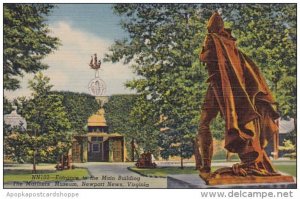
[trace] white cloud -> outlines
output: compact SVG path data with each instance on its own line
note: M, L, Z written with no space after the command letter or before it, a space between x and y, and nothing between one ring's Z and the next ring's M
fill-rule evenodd
M66 22L60 21L50 26L51 34L59 38L62 44L59 49L45 58L44 62L49 65L49 69L43 72L52 79L50 83L54 85L53 90L67 90L77 92L88 92L88 84L91 79L94 78L95 72L88 66L91 56L95 53L97 53L98 59L104 57L104 54L108 52L108 48L112 43L86 31L82 30L76 29ZM121 63L114 64L110 63L102 63L101 67L100 76L106 83L107 87L107 95L122 93L130 93L130 91L123 86L126 81L135 77L129 66L125 66ZM26 74L22 81L22 89L19 89L13 92L5 92L5 96L11 99L22 94L28 95L29 93L27 86L28 79L32 78L32 75L28 75Z
M103 57L104 53L108 51L110 44L109 42L87 32L72 28L68 23L62 21L50 26L54 36L60 38L62 45L55 53L48 56L44 61L49 64L62 65L69 69L76 70L74 69L83 70L88 69L88 65L90 56L96 52L98 53L98 57Z

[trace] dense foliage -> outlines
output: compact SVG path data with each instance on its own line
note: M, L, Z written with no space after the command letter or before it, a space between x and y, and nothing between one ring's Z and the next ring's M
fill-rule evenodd
M120 16L122 29L128 33L128 38L115 41L106 57L106 61L117 62L122 61L126 64L131 64L138 78L127 82L126 86L137 91L137 95L120 95L112 96L105 107L107 120L111 132L123 133L127 139L127 145L133 140L135 144L145 151L155 152L160 147L162 157L167 158L174 155L179 155L182 159L191 157L193 153L193 141L197 131L200 109L207 87L207 72L203 63L199 62L198 56L201 50L204 38L207 33L206 24L213 11L219 10L225 21L225 25L231 28L237 40L238 47L256 63L266 78L269 85L278 102L278 109L282 117L293 117L297 122L296 113L296 4L113 4L113 11ZM38 73L30 83L33 94L32 98L19 98L19 110L22 116L26 118L28 125L28 132L21 132L4 127L5 145L5 153L11 154L19 161L29 160L34 158L38 161L53 160L70 145L68 130L82 133L88 117L100 107L90 95L67 92L52 92L49 83L49 79ZM40 61L58 47L58 38L51 37L45 20L54 6L47 4L4 4L3 39L3 89L8 90L15 90L20 86L18 77L22 77L24 73L35 73L48 67ZM216 139L223 139L223 121L219 115L212 124L212 130ZM9 113L13 107L4 96L4 113ZM170 130L160 132L161 128Z
M23 77L24 73L35 73L49 67L41 62L43 58L57 48L59 43L58 38L50 36L48 27L46 23L46 18L51 12L54 6L47 4L3 4L3 88L6 90L15 90L20 88L20 77ZM11 104L4 95L4 114L11 112Z
M4 140L6 144L5 153L12 156L16 160L20 162L33 162L34 165L39 162L55 162L60 154L67 153L71 145L71 134L69 131L71 126L67 116L66 110L63 105L61 96L49 93L52 86L49 83L50 79L39 72L33 79L29 81L29 88L33 91L32 98L20 98L18 102L18 110L22 116L26 119L27 125L27 130L23 132L11 130L6 132Z
M4 4L3 7L3 77L3 83L4 89L10 90L14 90L20 87L20 81L17 77L22 77L26 73L35 73L43 69L49 67L41 62L43 58L57 48L58 44L58 38L50 36L48 26L45 20L47 15L49 15L53 6L48 4Z
M147 120L163 116L167 119L160 122L156 129L165 126L169 127L173 136L161 135L165 140L160 139L161 155L165 157L179 154L183 159L191 156L193 140L197 130L197 124L199 116L200 105L207 87L206 83L207 75L204 65L199 62L198 58L204 38L207 33L206 24L213 11L219 10L224 18L226 26L232 28L234 35L237 39L239 48L257 63L267 80L278 101L281 115L295 117L296 107L296 4L117 4L112 7L116 14L121 17L121 26L128 33L129 37L125 39L116 41L111 47L110 52L106 57L106 61L130 63L139 78L128 82L127 87L135 89L141 97L141 101L134 104L135 114L142 116L136 125L142 124ZM222 139L223 128L218 117L212 128L216 130L215 137ZM151 110L145 108L151 106Z
M125 136L126 145L128 156L130 160L134 160L139 157L140 153L145 152L151 151L153 153L157 153L156 149L157 147L157 137L150 137L156 134L152 131L156 131L154 126L157 121L152 119L151 122L148 117L147 123L141 123L140 120L147 117L140 115L136 115L136 111L134 105L140 101L140 96L136 95L112 95L107 102L104 107L106 112L105 116L108 124L110 133L120 133Z
M72 92L68 91L51 91L50 93L61 97L62 99L62 103L65 108L67 117L71 125L70 129L75 132L79 134L83 134L86 133L87 129L87 121L90 116L96 112L97 112L100 107L100 106L97 102L94 96L88 95L90 94Z

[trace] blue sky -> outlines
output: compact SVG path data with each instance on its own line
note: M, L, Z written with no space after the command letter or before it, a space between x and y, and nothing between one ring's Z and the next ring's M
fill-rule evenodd
M51 78L50 83L54 85L53 90L59 90L79 92L83 92L88 93L88 83L94 78L95 73L88 65L92 54L97 53L98 57L103 59L105 53L109 52L108 48L113 44L114 40L126 37L126 33L121 28L119 24L121 18L114 14L110 4L57 4L57 6L48 18L47 23L49 24L50 34L59 38L62 45L53 53L49 55L42 61L50 66L43 73ZM113 64L106 62L101 64L100 78L103 79L107 87L106 95L134 93L123 86L125 82L136 77L133 73L129 65L123 65L122 62ZM33 74L26 74L21 80L21 89L14 91L5 91L4 95L11 99L20 96L30 96L30 91L27 87L28 80L33 78Z
M64 21L70 23L74 28L78 28L82 30L85 30L98 36L112 41L118 38L126 37L125 32L121 28L119 24L120 20L120 17L114 14L112 8L112 4L57 4L57 8L53 10L52 15L48 17L49 23L54 23L58 21Z

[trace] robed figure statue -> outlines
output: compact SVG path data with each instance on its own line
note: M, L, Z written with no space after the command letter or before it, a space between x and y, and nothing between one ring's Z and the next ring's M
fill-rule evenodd
M213 151L212 135L209 129L210 123L216 116L220 112L225 121L225 148L230 152L237 153L241 161L239 164L235 164L231 167L226 169L220 170L218 174L225 173L229 175L244 176L270 176L279 175L275 171L264 149L268 143L278 131L278 126L275 121L279 116L274 107L275 103L274 99L263 76L254 62L237 48L236 44L236 40L231 34L231 30L224 28L224 23L217 11L211 17L207 25L208 33L205 39L202 51L199 56L200 60L206 64L209 76L209 85L202 109L197 138L198 142L200 168L199 167L200 175L207 177L211 170L211 163Z

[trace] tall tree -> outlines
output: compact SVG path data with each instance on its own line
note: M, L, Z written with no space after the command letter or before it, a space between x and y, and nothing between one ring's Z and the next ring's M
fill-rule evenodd
M105 105L104 107L106 112L105 117L107 121L107 125L109 126L109 132L112 133L120 133L126 137L125 142L127 150L129 156L131 156L131 161L134 161L134 140L136 132L136 130L135 126L132 122L130 115L130 113L133 107L136 97L136 95L112 95L109 100Z
M70 123L67 117L67 114L62 102L62 97L54 94L50 94L50 90L53 86L49 84L50 79L39 72L33 79L29 81L29 88L33 91L32 98L28 99L24 98L19 98L19 108L20 114L27 120L27 130L25 133L19 132L13 133L8 136L8 141L12 144L21 143L16 150L23 150L27 156L33 163L33 171L36 172L36 163L39 161L55 161L58 156L59 155L68 151L71 144L71 135L68 131L70 128ZM18 153L12 154L17 155Z
M137 97L137 95L132 94L130 95L112 95L109 99L109 100L104 106L106 112L105 116L107 120L107 123L109 127L109 132L118 132L130 135L134 130L134 124L131 123L130 118L130 113Z
M282 117L296 117L296 67L297 63L296 56L296 45L297 41L296 28L296 4L231 4L231 7L234 8L232 12L227 12L224 8L224 14L229 21L235 21L231 24L234 32L238 39L238 44L241 49L254 60L263 72L279 104L278 108Z
M297 60L296 54L297 50L297 19L297 4L230 4L224 7L224 14L229 21L235 21L231 24L234 32L238 39L238 44L241 49L255 61L262 71L278 102L278 110L281 116L286 119L290 117L294 118L294 125L296 130L297 116L296 112L297 108L296 98L297 94L296 72ZM294 140L296 136L295 130L290 137ZM227 12L229 6L231 11Z
M159 134L160 134L159 127L160 116L156 111L155 113L155 108L151 102L147 98L145 95L137 95L137 97L130 113L130 121L134 124L136 131L132 136L138 148L137 153L138 157L140 152L149 152L155 155L153 156L158 156L160 151L158 146Z
M294 125L296 130L297 118L296 96L297 91L296 78L296 68L297 64L296 51L297 53L296 17L297 13L296 8L296 4L201 4L201 16L208 19L212 10L217 10L221 11L225 21L228 27L232 28L233 34L237 39L238 47L254 61L263 73L278 103L278 110L281 116L286 119L290 117L294 118ZM291 135L292 141L296 136L294 130Z
M129 39L116 42L111 48L111 54L107 55L107 59L114 62L123 59L125 63L134 62L132 66L136 72L141 78L133 80L127 83L128 88L136 89L138 93L144 96L145 104L150 103L154 109L151 115L142 108L139 108L140 115L147 115L153 118L160 118L156 115L162 115L169 118L160 124L176 130L184 141L183 137L189 137L191 144L196 130L199 112L199 105L205 89L205 73L204 66L198 62L199 45L204 38L204 32L198 32L205 27L197 15L199 5L191 4L119 4L114 6L114 11L123 17L122 26L129 34ZM185 153L178 151L177 155L181 155ZM160 126L155 127L159 130Z
M153 136L153 132L148 132L153 130L155 124L158 120L150 120L146 117L138 114L139 113L136 109L137 105L141 106L140 95L112 95L109 100L104 107L106 111L106 115L105 115L109 128L109 132L114 132L123 134L125 137L127 150L128 154L131 158L131 161L134 161L139 155L139 151L154 152L155 154L157 147L157 137Z
M145 102L149 103L154 107L154 112L145 112L143 108L139 108L140 115L152 117L156 114L162 115L168 118L160 125L166 125L181 136L181 140L192 139L197 127L199 105L203 98L205 92L207 75L203 65L198 60L198 55L206 33L206 24L213 11L217 10L221 11L227 26L231 27L241 49L245 53L255 61L260 68L277 98L282 116L290 116L295 117L296 97L296 72L296 4L124 4L113 5L114 10L122 19L121 24L124 30L128 32L129 38L116 41L111 48L111 53L107 55L106 60L114 62L123 60L125 64L130 63L135 71L139 78L128 82L127 86L135 90L144 97ZM215 123L214 128L222 133L221 125ZM217 134L217 138L223 137Z
M55 6L48 4L4 4L3 9L3 76L3 83L4 89L10 90L14 90L20 87L20 81L17 77L22 77L26 73L36 73L36 72L49 67L40 61L48 54L57 48L58 44L58 38L50 36L48 26L45 21L45 17L50 14L51 9Z
M296 67L297 63L296 56L296 45L297 41L296 28L296 17L297 13L296 8L296 4L271 4L201 4L201 17L209 18L212 10L220 10L225 21L228 21L227 26L231 28L235 37L237 38L238 47L246 54L254 60L265 76L268 84L276 97L279 104L278 108L282 117L291 117L296 118Z

